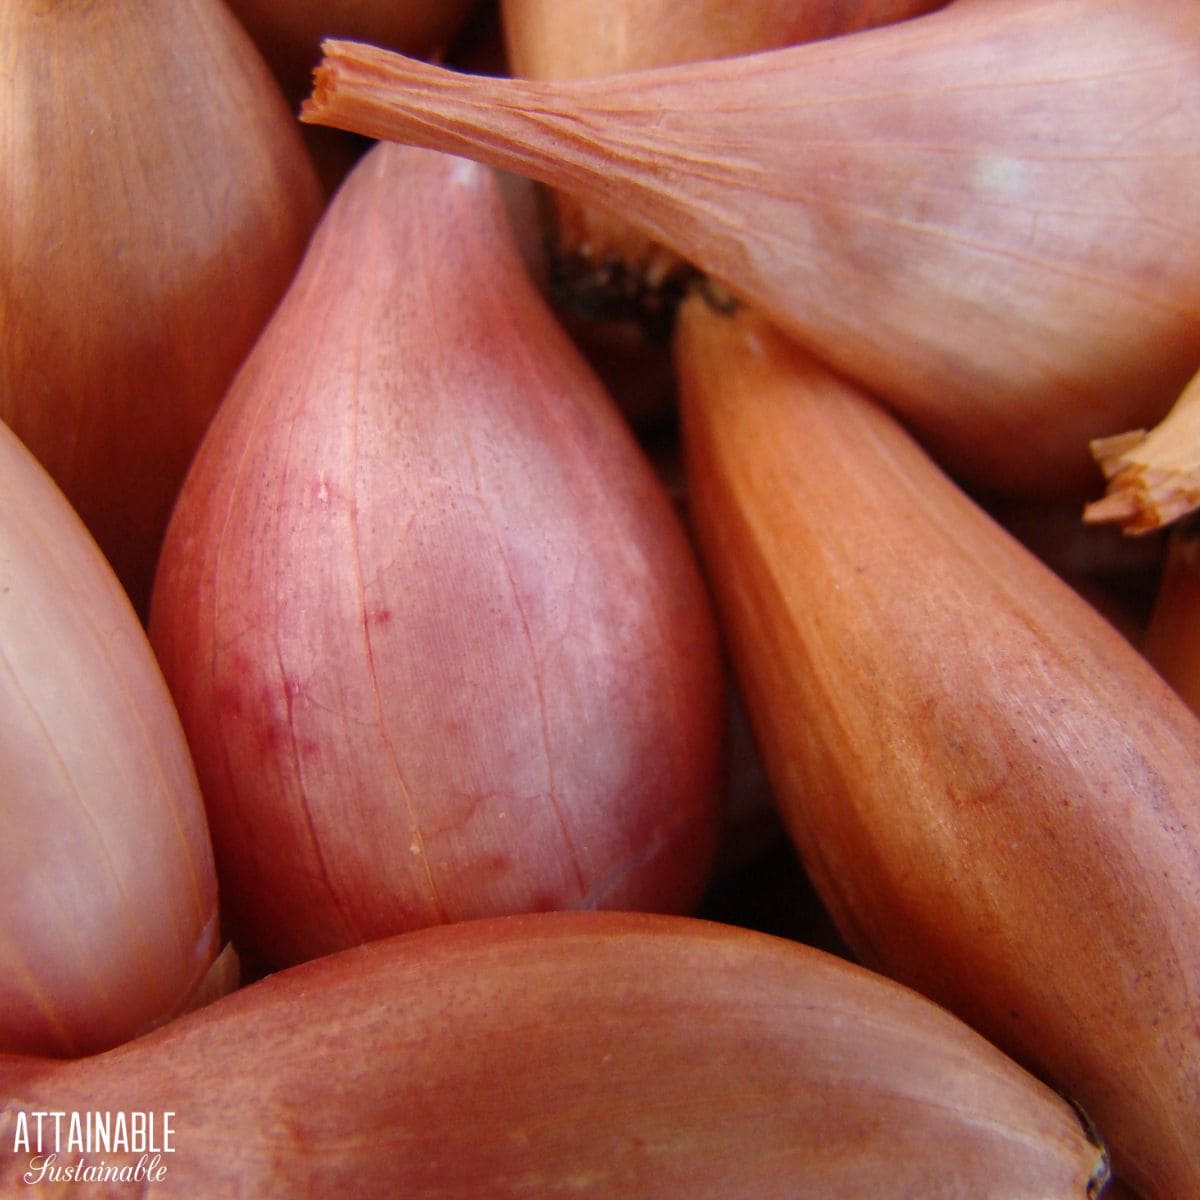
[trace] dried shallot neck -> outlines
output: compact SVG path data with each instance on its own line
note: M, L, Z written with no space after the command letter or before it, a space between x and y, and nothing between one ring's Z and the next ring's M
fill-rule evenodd
M1090 448L1107 481L1106 496L1085 507L1084 518L1088 523L1117 522L1131 536L1155 531L1200 509L1200 373L1189 384L1167 416L1149 432L1138 430L1094 440Z

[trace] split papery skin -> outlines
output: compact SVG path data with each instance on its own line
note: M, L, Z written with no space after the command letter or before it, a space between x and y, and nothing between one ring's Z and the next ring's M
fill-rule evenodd
M19 1112L43 1109L171 1111L175 1146L154 1196L422 1197L426 1200L508 1200L572 1195L599 1200L809 1200L891 1194L934 1200L1086 1200L1097 1195L1106 1167L1072 1107L951 1016L908 990L801 944L692 919L610 913L556 913L461 923L384 940L276 974L117 1052L68 1066L0 1058L0 1183L16 1184L29 1161L8 1153Z
M935 998L1081 1104L1111 1148L1115 1169L1150 1200L1200 1195L1196 1138L1200 1125L1200 722L1118 631L962 493L886 410L747 310L724 317L696 297L681 308L676 347L689 509L740 690L780 811L812 879L846 941L861 960Z
M1089 523L1115 522L1128 534L1150 533L1178 521L1200 507L1200 374L1195 375L1168 414L1152 431L1137 430L1092 442L1092 452L1108 483L1105 497L1086 506L1083 518Z
M329 42L302 119L465 154L528 175L618 213L736 294L756 304L815 353L889 402L957 476L997 490L1084 494L1094 479L1089 440L1160 420L1200 358L1200 236L1193 214L1200 191L1200 36L1192 0L960 0L939 11L880 28L781 50L586 81L535 82L463 76L355 44Z
M112 569L58 488L11 431L0 422L0 1051L69 1056L104 1050L176 1015L191 997L219 950L216 877L200 791L177 714L141 625Z
M150 632L183 717L209 806L225 901L247 946L279 965L430 923L530 909L580 907L691 909L704 889L717 842L725 696L715 625L693 554L666 491L614 406L525 275L493 173L467 160L382 143L368 154L333 201L294 285L238 377L197 457L170 527L154 595Z

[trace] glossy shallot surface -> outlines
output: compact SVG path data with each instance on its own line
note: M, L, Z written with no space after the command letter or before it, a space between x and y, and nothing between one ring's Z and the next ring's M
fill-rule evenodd
M322 197L293 116L251 41L220 0L97 0L91 3L0 0L0 415L51 473L110 559L143 617L165 524L193 452L233 375L285 290L318 216Z
M0 424L0 1051L70 1056L104 1050L172 1017L188 1002L219 950L216 878L200 792L178 717L137 616L111 568L57 486L5 425Z
M955 474L978 485L1044 494L1077 492L1093 483L1088 441L1159 420L1200 360L1200 235L1194 215L1200 191L1200 33L1192 0L957 0L943 9L880 28L760 54L632 72L598 80L532 81L469 77L347 43L330 42L303 119L464 154L529 175L613 211L773 318L813 351L890 403Z
M462 923L381 941L279 973L119 1051L69 1066L0 1058L0 1183L16 1184L29 1156L8 1155L22 1113L46 1108L172 1112L174 1150L160 1158L167 1171L154 1196L419 1196L429 1200L575 1196L604 1200L823 1200L891 1194L938 1200L1092 1200L1106 1175L1103 1158L1069 1105L936 1005L855 966L799 944L691 919L611 913L554 913ZM108 1155L115 1166L136 1156Z
M1200 1117L1200 722L1119 632L959 491L880 404L840 378L747 308L725 316L696 295L681 311L677 346L689 506L745 705L786 824L842 935L863 960L945 1004L1083 1105L1109 1143L1117 1172L1154 1200L1200 1193L1200 1162L1194 1153Z
M296 282L234 384L197 458L172 521L154 594L150 632L184 719L209 806L226 901L244 940L269 963L287 963L421 925L528 909L590 907L690 909L703 891L717 839L725 694L711 610L691 549L665 490L614 406L526 278L492 172L466 160L381 143L362 161L329 209Z

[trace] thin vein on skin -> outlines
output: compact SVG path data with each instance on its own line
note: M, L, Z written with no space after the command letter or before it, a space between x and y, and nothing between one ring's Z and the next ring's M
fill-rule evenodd
M77 787L70 771L41 715L22 687L9 659L0 645L0 664L12 683L5 690L18 695L41 731L41 739L55 765L62 782L64 792L73 795L80 811L89 825L127 919L131 919L132 909L95 817ZM93 991L101 997L105 1008L115 1012L112 992L83 942L83 930L75 919L75 914L66 912L57 889L50 889L48 898L58 911L60 919L53 926L56 937L68 940L76 947L72 959L86 977ZM61 1034L65 1045L74 1046L74 1040L54 1017L50 1002L34 981L32 990L50 1021ZM19 962L15 950L5 954L15 963Z
M639 606L639 612L648 613L657 633L656 647L672 646L674 626L663 611L665 586L637 548L637 544L621 521L610 498L610 484L592 455L582 450L574 459L573 468L579 472L586 472L592 482L592 494L600 499L592 511L593 515L602 515L611 534L605 542L621 553L636 574L649 576L652 584L643 590L640 598L651 602ZM666 681L669 687L672 718L663 722L662 728L677 730L688 728L690 716L689 698L684 694L683 672L669 670L655 674L656 683ZM514 339L515 352L522 356L531 375L538 376L542 370L542 363L527 343ZM601 896L606 888L616 884L611 874L606 881L592 886L584 895L584 904L590 904L591 898ZM679 827L674 825L654 841L654 852L668 845ZM623 875L650 860L650 854L640 854L638 860L624 866Z
M538 701L539 725L547 774L547 798L555 814L575 877L576 887L581 896L587 891L587 885L578 849L574 841L563 805L558 782L550 728L549 711L542 678L540 655L534 638L511 564L490 506L480 493L481 507L497 549L498 558L504 570L516 612L520 620L524 640L528 649L531 674ZM480 491L477 465L468 439L468 452L476 479L476 490Z
M294 697L289 687L280 631L281 615L286 609L286 598L281 594L285 584L292 582L290 575L285 579L283 572L277 571L274 578L274 602L276 618L273 625L273 641L278 681L284 690L291 761L295 770L299 811L308 834L311 851L319 869L321 883L351 938L360 941L364 940L338 889L333 882L309 799L296 724ZM298 413L289 425L281 467L276 476L278 496L274 511L278 513L287 510L285 487L293 457L293 442L299 417ZM284 535L281 523L276 524L276 535L282 542ZM277 563L282 556L276 554Z
M104 826L88 804L41 714L21 685L15 669L0 646L0 660L11 680L11 689L18 694L41 731L43 744L51 753L63 785L63 791L74 796L79 810L92 830L94 844L100 853L138 957L144 979L150 984L157 980L143 925L134 919L135 909L107 842ZM48 539L41 523L35 520L23 522L24 533L38 544L41 561L52 564L61 592L73 598L77 595L73 580L60 569L59 547ZM125 673L118 669L109 640L98 624L97 615L88 604L76 604L75 609L91 634L91 639L113 678L125 681ZM163 796L173 797L173 791L168 787L162 761L156 753L140 705L131 704L124 711L131 712L147 750L143 760L149 759L160 781ZM185 850L184 856L193 886L196 912L203 915L198 878L188 842L179 824L178 807L171 804L171 816ZM96 992L110 1005L112 997L100 976L89 972ZM73 920L58 923L78 939L79 933ZM18 512L22 507L17 499L10 497L9 508ZM82 948L76 960L86 964L89 960ZM60 903L56 893L52 895L56 904Z
M159 794L167 800L168 817L180 848L193 911L202 928L207 926L210 914L206 911L199 871L199 859L207 860L207 855L194 853L195 843L184 828L182 817L182 804L194 799L192 795L181 796L168 777L166 766L156 740L152 735L145 708L142 704L132 703L123 709L131 718L144 752L136 757L139 764L149 764L159 785ZM89 604L78 604L75 611L85 620L97 648L112 678L126 682L127 678L111 641L97 620L97 614ZM48 541L36 522L30 522L27 527L44 547L42 561L53 562L56 547ZM190 783L195 782L189 751L183 733L180 729L181 748ZM195 948L185 942L182 925L175 927L184 959L192 958ZM72 593L72 582L63 571L59 571L60 586L65 595ZM149 962L144 962L147 982L158 976ZM197 967L194 983L204 973L206 965ZM203 808L197 781L194 800ZM123 889L121 893L123 905L133 913ZM168 692L164 699L168 704L174 705Z
M231 470L227 502L218 533L212 541L211 610L209 629L213 634L208 666L207 692L210 705L221 675L220 661L236 641L257 628L254 622L243 628L233 637L222 640L216 634L222 629L224 564L229 550L234 516L242 517L255 510L254 497L246 479L252 452L259 445L262 427L272 420L269 401L275 390L274 383L278 359L268 356L269 368L264 376L258 376L256 401L250 413L249 426L242 438ZM214 714L218 734L214 739L222 762L224 779L228 784L231 802L222 805L223 813L237 820L242 830L241 845L258 847L238 799L240 773L235 767L225 721L218 710ZM231 587L235 598L228 608L238 613L238 601L244 593L240 576ZM216 488L220 486L227 474L223 469L217 472ZM238 503L242 493L249 493L245 507ZM199 592L203 588L204 580L200 579L194 584ZM203 505L207 498L202 496L197 503ZM255 353L255 360L262 361L261 354ZM222 405L231 404L227 396Z
M385 716L375 659L371 625L367 615L366 586L362 564L357 487L358 480L360 403L356 386L350 417L351 441L349 460L353 465L356 494L351 498L349 547L352 557L358 609L360 614L367 673L375 712L375 724L387 753L392 774L397 784L407 817L413 845L417 848L414 856L420 863L431 903L438 923L447 923L450 918L436 883L413 796L405 777L392 733ZM354 348L354 363L353 376L356 384L362 375L361 343L356 342Z
M586 874L570 828L559 787L550 729L549 712L541 669L541 658L520 593L516 578L492 509L485 492L469 426L465 422L462 431L462 446L470 464L476 496L497 550L498 559L503 567L516 613L520 619L524 640L528 650L532 678L538 701L540 731L547 774L547 798L555 815L572 868L578 893L582 896L587 892ZM523 355L536 372L537 366L522 338L510 338L510 347L514 352Z

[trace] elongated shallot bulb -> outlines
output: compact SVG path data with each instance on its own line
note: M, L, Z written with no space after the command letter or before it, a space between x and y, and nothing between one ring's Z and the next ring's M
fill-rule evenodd
M289 282L321 209L318 180L293 118L265 64L222 0L95 0L90 3L0 0L0 415L52 474L107 555L143 617L163 532L187 466L224 391Z
M1124 637L958 489L883 408L748 309L723 316L697 296L681 308L677 347L689 508L746 708L781 812L813 880L850 947L866 962L943 1003L1082 1105L1113 1151L1115 1169L1150 1200L1200 1195L1200 923L1200 722Z
M350 1195L360 1200L549 1200L824 1200L895 1195L940 1200L1093 1200L1102 1192L1108 1165L1071 1106L948 1013L898 985L810 947L741 929L677 917L615 913L550 913L459 923L387 939L280 972L119 1051L69 1065L0 1057L0 1184L22 1191L22 1177L54 1148L54 1122L30 1115L43 1110L148 1114L161 1144L169 1114L171 1143L153 1196L293 1200ZM104 1159L131 1170L138 1155L123 1145Z
M815 353L889 402L956 475L997 489L1063 492L1091 487L1090 439L1157 422L1200 360L1200 32L1193 0L958 0L942 10L878 29L760 54L585 80L535 82L466 77L357 45L329 42L304 119L479 157L606 206L765 312Z
M200 790L177 714L139 621L111 568L60 490L7 426L0 423L0 1051L68 1057L105 1050L173 1017L190 1002L220 948L216 878Z
M225 898L247 945L272 964L288 963L417 926L530 909L585 907L689 909L701 898L715 846L725 693L712 614L691 549L665 490L613 404L527 279L493 172L464 159L382 143L367 153L330 206L294 284L234 383L196 459L172 519L154 592L150 631L188 732L210 811Z

